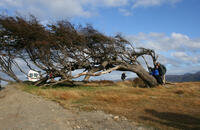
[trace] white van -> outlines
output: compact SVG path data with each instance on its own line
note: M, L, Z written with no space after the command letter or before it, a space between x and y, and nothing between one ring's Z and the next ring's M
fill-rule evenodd
M39 80L40 79L40 75L39 72L32 70L31 69L28 73L28 80L32 82L35 82Z

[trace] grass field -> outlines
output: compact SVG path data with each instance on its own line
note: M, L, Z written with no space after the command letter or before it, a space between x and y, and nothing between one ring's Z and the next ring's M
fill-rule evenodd
M23 90L33 94L39 95L52 100L60 103L64 107L68 109L76 108L87 111L99 110L116 115L123 116L127 118L136 122L152 126L157 128L164 129L200 129L200 83L196 82L180 83L165 85L165 87L161 86L154 88L140 88L136 86L140 86L138 81L134 82L130 81L120 82L100 81L98 82L94 82L88 83L83 86L76 86L72 87L58 86L50 88L39 88L34 86L22 85Z

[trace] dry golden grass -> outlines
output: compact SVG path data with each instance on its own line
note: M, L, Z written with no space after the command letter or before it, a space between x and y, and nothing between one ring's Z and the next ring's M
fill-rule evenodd
M42 96L58 102L62 105L67 108L78 108L82 110L101 110L110 113L127 117L129 119L141 123L153 126L157 128L164 129L200 129L200 82L179 83L156 87L157 88L141 88L137 87L144 85L138 80L134 80L134 82L131 81L119 82L116 83L112 82L101 81L88 83L85 86L72 88L65 87L49 88L45 89L39 88L33 86L29 86L23 87L24 90L34 94L40 95Z

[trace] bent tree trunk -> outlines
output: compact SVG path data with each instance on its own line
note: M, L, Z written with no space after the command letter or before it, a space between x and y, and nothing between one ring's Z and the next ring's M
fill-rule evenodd
M147 87L154 87L158 85L158 83L155 78L148 73L142 66L137 64L135 65L129 65L125 64L127 65L121 65L117 67L117 66L112 69L113 72L113 70L126 71L130 71L136 73L139 78L141 78ZM103 72L100 72L103 74L105 72L106 73L111 72L112 71L107 70L107 72L105 71ZM86 75L85 79L86 78L90 79L88 78L92 75ZM90 74L92 72L92 73L97 71L91 71L90 70ZM97 76L101 75L100 73L99 75ZM93 76L95 76L94 74ZM117 69L114 69L115 68Z
M155 78L148 73L142 66L137 64L138 65L129 65L123 66L119 69L117 70L121 70L130 71L136 73L138 77L142 79L146 86L150 87L154 87L158 85L158 83Z
M154 87L158 85L158 83L155 78L148 73L142 66L137 66L137 71L135 72L137 75L139 77L143 80L146 85L150 87Z

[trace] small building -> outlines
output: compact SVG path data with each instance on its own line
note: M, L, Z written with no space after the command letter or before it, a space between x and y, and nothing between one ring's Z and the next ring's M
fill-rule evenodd
M28 73L28 80L32 82L35 82L39 80L40 79L40 75L39 72L32 70L31 69Z

